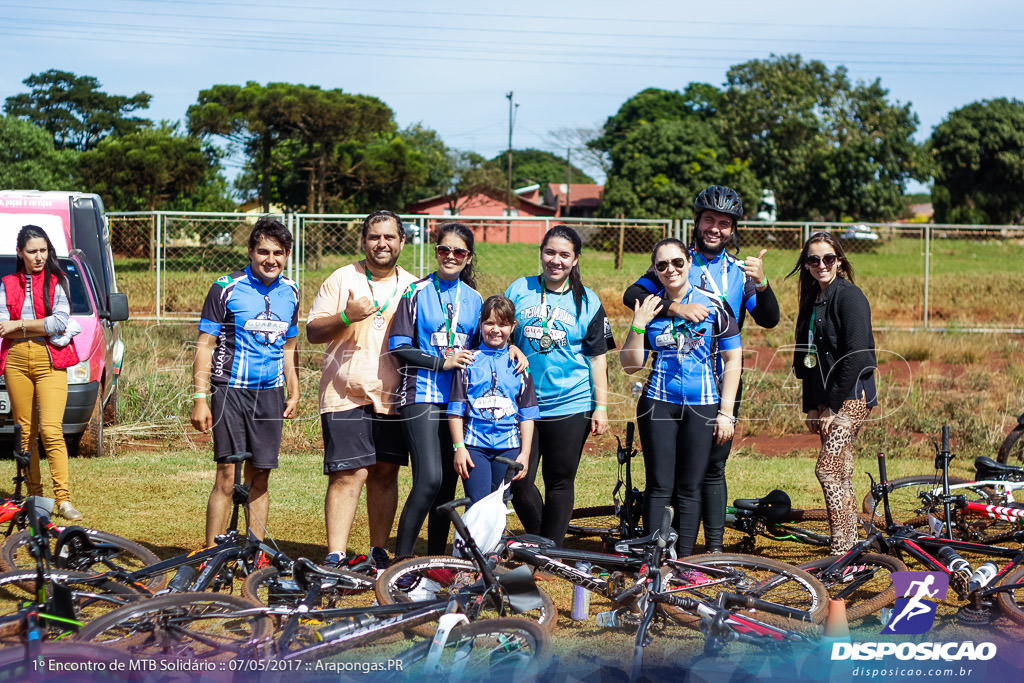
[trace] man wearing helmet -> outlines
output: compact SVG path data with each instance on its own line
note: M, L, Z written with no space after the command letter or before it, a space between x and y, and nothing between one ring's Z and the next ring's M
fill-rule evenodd
M736 191L728 187L713 185L701 191L695 199L693 239L690 249L693 259L689 274L690 284L719 300L736 319L741 330L748 311L759 326L771 329L778 324L780 317L778 302L764 273L762 258L768 250L762 249L758 255L740 259L727 253L726 248L735 238L738 220L744 216L742 202ZM730 440L722 444L714 444L705 475L702 496L702 514L707 552L722 552L727 491L725 479L725 466L732 444ZM624 293L623 302L631 311L637 302L662 289L654 269L650 269ZM697 303L685 305L663 298L661 315L668 315L700 323L710 313L706 306ZM741 403L742 382L735 401L734 419ZM718 372L721 377L721 361L719 357Z

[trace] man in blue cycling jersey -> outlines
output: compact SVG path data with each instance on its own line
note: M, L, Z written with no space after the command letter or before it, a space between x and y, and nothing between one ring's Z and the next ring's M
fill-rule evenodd
M248 241L249 266L214 281L202 309L193 373L193 407L190 422L201 432L213 431L214 459L217 463L215 484L209 498L206 519L206 545L214 545L216 536L225 531L232 502L234 465L221 462L225 457L242 452L252 453L252 459L245 464L244 477L250 488L248 529L260 539L264 537L269 505L267 486L270 470L277 468L284 419L295 417L300 392L296 361L298 290L295 282L281 275L293 245L292 235L280 221L265 215L256 222Z

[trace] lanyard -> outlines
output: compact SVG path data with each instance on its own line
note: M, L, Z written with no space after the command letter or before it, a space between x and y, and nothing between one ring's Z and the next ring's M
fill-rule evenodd
M553 323L555 312L557 308L556 303L553 303L550 310L547 311L547 318L542 320L542 326L545 332L549 331L549 326ZM542 307L547 309L546 298L546 287L544 282L543 275L538 275L541 288L541 299ZM569 288L565 287L559 294L558 302L560 302L564 297Z
M396 281L394 290L382 306L378 303L372 283L372 276L369 270L364 264L364 271L374 304L378 314L382 315L394 299L399 287L399 271L396 267L395 274Z
M449 348L455 347L455 331L457 328L457 321L461 304L460 294L461 290L461 279L456 281L455 302L451 314L447 316L445 320L447 339ZM442 315L444 315L446 308L441 296L440 279L435 272L432 276Z
M721 269L722 289L720 290L708 268L710 264L700 252L694 249L694 256L700 260L700 267L709 282L714 293L723 303L727 303L728 295L728 255L723 251L720 256L721 258Z
M814 341L815 330L816 312L816 305L812 307L812 311L809 324L808 335L808 344L809 352L813 353L815 348Z

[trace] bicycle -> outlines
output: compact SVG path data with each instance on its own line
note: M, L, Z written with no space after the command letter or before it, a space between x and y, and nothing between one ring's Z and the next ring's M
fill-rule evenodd
M1005 438L998 451L997 456L997 461L1002 464L1018 463L1019 465L1024 466L1024 442L1021 438L1024 434L1024 413L1017 417L1017 424Z
M616 436L617 446L618 478L612 494L613 504L577 508L572 511L567 533L576 536L597 536L607 541L614 539L640 537L645 535L642 519L644 504L644 493L632 485L631 462L638 452L633 446L635 430L635 423L627 423L625 444ZM620 500L619 494L622 490L626 491Z

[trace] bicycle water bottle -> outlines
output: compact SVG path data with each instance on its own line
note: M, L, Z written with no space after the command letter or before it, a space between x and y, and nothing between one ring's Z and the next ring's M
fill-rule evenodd
M575 621L583 621L589 619L590 603L590 591L580 586L574 586L571 617ZM582 561L577 563L576 568L589 574L592 564Z
M968 591L972 592L988 585L996 574L998 570L997 565L991 561L987 561L980 566L973 574L970 579L968 586Z
M938 551L937 555L946 565L949 569L952 575L959 577L962 582L961 586L966 587L969 583L972 577L972 570L968 562L957 553L952 547L945 546Z

